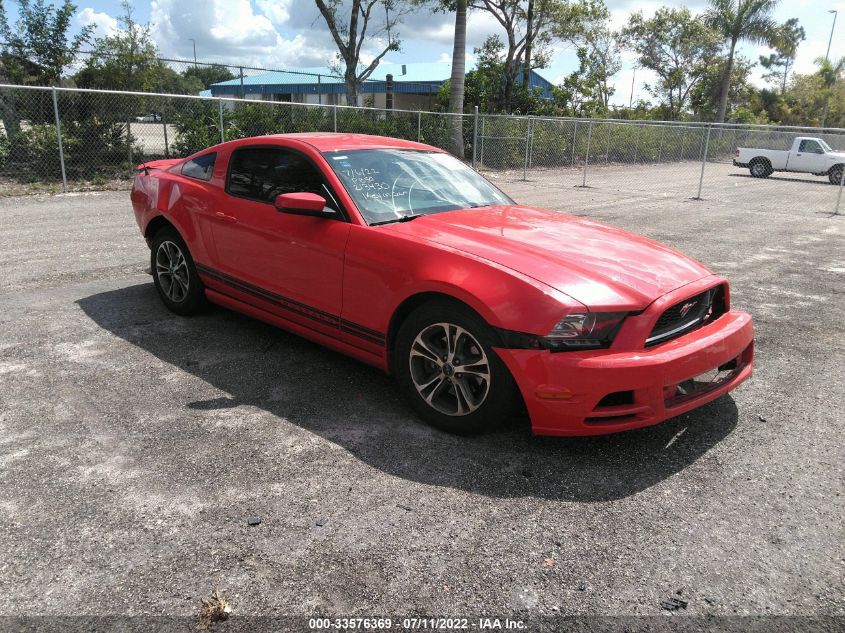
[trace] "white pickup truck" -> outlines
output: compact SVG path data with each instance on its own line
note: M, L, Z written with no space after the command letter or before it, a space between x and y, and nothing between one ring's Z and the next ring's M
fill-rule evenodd
M796 137L790 150L776 150L745 148L740 147L736 151L733 162L735 166L748 168L753 177L764 178L777 171L809 173L819 176L827 176L832 184L840 185L845 163L845 152L836 152L822 139L815 137Z

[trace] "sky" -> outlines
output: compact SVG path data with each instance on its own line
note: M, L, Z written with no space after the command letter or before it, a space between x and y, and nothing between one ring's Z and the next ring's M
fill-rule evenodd
M312 0L205 0L199 3L188 0L138 0L134 3L136 20L149 23L162 56L189 59L193 56L192 38L196 40L197 59L280 69L329 65L335 55L334 42ZM834 15L829 10L839 10L830 53L831 58L845 57L845 1L817 0L787 0L780 3L775 16L780 23L796 16L806 31L806 40L799 46L795 67L796 72L813 72L813 59L825 55ZM447 61L451 58L454 14L421 12L406 15L396 31L401 42L401 51L388 53L381 63L398 65L419 62ZM109 34L119 27L116 18L121 12L120 0L76 0L78 10L73 23L74 30L93 24L97 35ZM641 10L647 18L661 6L689 7L694 13L703 12L707 0L695 0L685 3L648 0L606 0L613 29L623 26L632 12ZM642 85L650 79L648 70L635 69L635 57L625 52L622 68L612 80L617 91L611 100L614 104L627 105L633 92L634 100L649 98ZM502 31L492 16L482 11L470 11L467 32L467 55L472 60L472 51L489 35ZM557 84L578 66L572 46L559 45L554 48L551 65L539 73ZM754 61L771 50L744 43L738 52ZM363 58L370 60L384 45L383 40L373 39L365 42ZM16 18L17 2L5 2L11 23ZM756 84L763 85L762 70L758 65L752 75Z

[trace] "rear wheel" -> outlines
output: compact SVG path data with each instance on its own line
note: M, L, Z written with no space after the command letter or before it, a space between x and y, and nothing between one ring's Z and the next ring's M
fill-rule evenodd
M472 311L457 302L439 301L423 305L411 314L402 325L397 335L393 361L396 376L404 396L420 416L430 424L445 431L464 435L477 433L492 429L512 415L518 402L518 391L509 371L493 349L493 334L489 326Z
M178 232L170 226L158 231L153 238L151 250L151 266L155 286L162 301L169 310L181 315L190 315L201 311L206 305L204 287L196 271L193 260L187 247Z
M830 169L828 173L829 180L831 184L838 185L842 182L843 169L843 165L837 165Z
M752 177L759 178L765 178L769 176L772 172L768 164L764 161L760 160L750 162L749 169Z

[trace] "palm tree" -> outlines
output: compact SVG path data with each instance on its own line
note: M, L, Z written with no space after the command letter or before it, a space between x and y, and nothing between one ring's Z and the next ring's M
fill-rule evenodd
M467 13L467 0L457 0L451 72L449 110L456 115L463 114L465 78L466 35ZM465 147L463 135L462 116L452 116L451 125L450 143L452 153L460 158L464 158Z
M837 62L832 62L828 59L824 57L819 57L815 60L815 64L820 68L817 72L825 92L825 100L822 117L821 127L825 126L827 117L831 93L833 88L839 79L845 76L845 57L840 58Z
M722 80L719 110L716 117L716 123L724 122L726 112L736 45L741 41L748 41L775 47L778 40L778 25L771 16L780 0L710 0L710 6L704 14L705 23L719 33L729 45L729 52Z

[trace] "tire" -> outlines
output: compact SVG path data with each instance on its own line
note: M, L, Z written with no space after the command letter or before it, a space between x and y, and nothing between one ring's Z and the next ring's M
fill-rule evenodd
M843 165L837 165L832 168L828 171L828 176L830 183L836 185L840 185L841 181L842 181Z
M513 415L519 402L519 392L506 366L493 350L494 335L490 327L474 312L459 302L440 300L424 304L407 317L399 329L394 347L393 368L403 395L421 418L436 428L459 435L472 435L493 429ZM447 343L447 330L453 343ZM464 366L468 371L457 371Z
M156 289L164 305L174 313L185 316L196 314L206 307L205 289L197 273L191 254L178 232L173 227L163 227L154 236L151 247L151 268Z
M772 172L770 168L765 161L759 160L750 162L752 163L749 166L749 170L752 177L759 178L767 178Z

